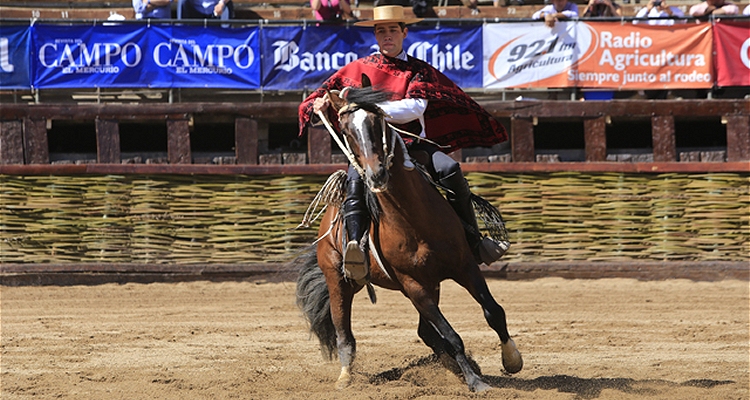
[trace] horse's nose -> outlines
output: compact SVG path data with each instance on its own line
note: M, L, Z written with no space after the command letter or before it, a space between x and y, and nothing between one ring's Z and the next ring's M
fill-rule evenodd
M380 185L385 185L383 184L387 183L388 177L388 172L385 168L381 168L374 174L373 179L374 182Z
M382 188L387 183L388 179L388 171L384 168L380 168L376 170L372 170L368 168L367 174L369 174L370 180L374 187Z

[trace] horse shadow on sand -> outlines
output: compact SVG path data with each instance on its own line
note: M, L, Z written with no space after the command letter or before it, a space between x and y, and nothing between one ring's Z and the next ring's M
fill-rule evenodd
M494 388L503 389L512 389L530 392L537 390L555 390L559 392L575 394L576 398L585 399L597 399L605 389L611 389L634 395L655 396L677 387L697 387L709 389L716 386L735 383L735 381L702 379L691 380L679 383L662 380L639 380L628 378L583 378L567 375L542 376L531 379L526 379L513 377L508 374L503 376L481 375L478 364L470 358L473 367L483 378L485 382ZM369 380L371 384L383 384L387 382L402 380L408 380L418 385L426 384L413 377L419 374L418 370L449 370L461 379L461 375L457 365L449 357L439 358L433 354L413 361L404 367L398 367L370 376Z

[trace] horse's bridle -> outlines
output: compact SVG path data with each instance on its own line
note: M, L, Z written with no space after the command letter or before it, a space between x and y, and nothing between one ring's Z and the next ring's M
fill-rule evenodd
M382 139L383 153L385 157L383 164L387 172L393 164L394 152L397 138L395 133L391 135L391 141L390 146L387 140L387 128L389 125L386 120L387 115L383 110L376 106L378 114L380 118L382 130ZM374 192L382 192L386 190L387 180L389 175L386 175L386 181L376 188L374 183L365 173L363 167L358 163L353 155L352 150L346 135L342 135L346 145L346 149L341 150L352 155L349 159L355 169L365 181L369 189ZM341 124L341 117L346 114L352 113L362 108L356 103L347 103L338 110L339 121Z

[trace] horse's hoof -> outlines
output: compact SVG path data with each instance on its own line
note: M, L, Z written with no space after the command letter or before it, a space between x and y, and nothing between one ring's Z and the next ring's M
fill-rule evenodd
M336 390L341 390L347 388L351 383L351 375L349 369L350 368L344 367L343 366L339 377L335 385Z
M491 386L480 379L478 379L470 385L469 386L470 391L478 393L481 392L485 391L491 388Z
M350 385L350 381L349 380L341 381L343 380L338 380L335 385L335 387L337 390L341 390L345 389Z
M503 358L503 366L506 371L511 374L514 374L522 370L523 366L523 361L519 352L516 352L517 358L516 356L517 359L511 362L506 362L505 358L504 360Z
M504 369L509 373L513 374L518 372L522 370L523 366L523 360L521 355L512 339L509 339L507 343L502 344L502 361Z

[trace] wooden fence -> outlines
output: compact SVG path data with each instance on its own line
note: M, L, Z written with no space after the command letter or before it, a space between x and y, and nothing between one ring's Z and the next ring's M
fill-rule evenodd
M680 172L723 171L748 172L750 167L750 99L738 100L657 100L565 101L485 101L480 103L492 114L506 122L510 137L510 154L499 162L467 163L468 170L485 171L557 171L562 170L644 172ZM50 164L47 130L51 120L94 121L96 130L96 163L108 166L68 166L70 172L78 168L107 168L119 171L161 171L171 173L249 173L253 171L275 173L283 170L277 165L264 165L259 149L259 123L277 122L296 123L298 102L279 102L275 103L202 103L158 104L5 104L0 110L0 173L27 173L59 170L62 166ZM676 147L675 118L720 118L726 129L726 162L680 162ZM190 120L199 115L222 116L234 121L235 157L231 165L193 165L190 140ZM166 125L168 166L121 165L119 122L162 120ZM538 163L534 138L535 125L542 120L580 121L584 126L585 163ZM607 127L612 120L624 118L650 120L653 157L646 163L608 162ZM306 165L288 166L288 171L316 173L330 171L330 165L342 159L333 154L330 137L324 129L312 129L307 137Z

